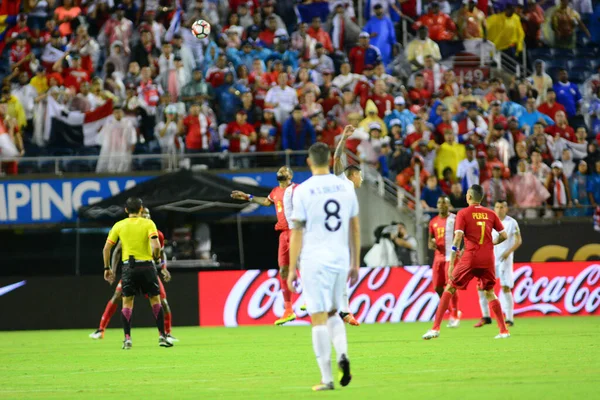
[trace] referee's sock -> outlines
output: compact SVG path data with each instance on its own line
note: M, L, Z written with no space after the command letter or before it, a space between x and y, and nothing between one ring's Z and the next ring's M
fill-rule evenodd
M152 309L154 316L156 320L156 324L161 336L165 336L164 314L163 306L159 303L157 303L152 305Z
M131 321L132 309L123 307L121 311L121 317L123 324L124 333L126 338L129 339L131 334Z

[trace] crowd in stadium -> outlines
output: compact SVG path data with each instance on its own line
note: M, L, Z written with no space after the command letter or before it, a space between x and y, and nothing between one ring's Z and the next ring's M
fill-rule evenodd
M600 203L600 64L596 45L600 45L600 7L589 0L527 1L525 5L510 0L488 1L424 1L364 0L364 11L350 0L327 1L257 0L18 0L0 3L2 30L0 153L4 175L43 170L41 163L27 163L27 156L100 155L97 164L71 163L71 171L121 172L156 167L132 162L131 154L194 154L215 152L244 153L306 149L317 140L334 148L345 124L358 128L348 142L348 150L411 193L421 184L423 207L434 208L439 194L448 193L455 207L465 206L463 188L480 181L486 189L488 205L503 197L516 207L550 207L556 211L547 215L593 215L593 206ZM488 68L467 78L446 62L450 56L466 50L476 53L483 47L486 53L494 49L521 60L525 51L532 71L518 78L515 74L493 75ZM211 37L199 41L191 32L191 24L201 18L212 24ZM239 158L239 167L251 166L252 160ZM406 33L411 39L404 48L399 42Z

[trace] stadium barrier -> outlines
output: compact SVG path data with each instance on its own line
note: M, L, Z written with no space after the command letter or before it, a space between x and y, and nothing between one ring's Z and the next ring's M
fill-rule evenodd
M521 263L515 265L515 285L514 289L515 315L522 317L576 315L600 315L600 262L557 262L553 263ZM269 325L282 316L284 311L277 270L250 270L246 271L202 271L198 273L199 301L199 321L201 326ZM412 266L403 268L361 268L358 283L349 289L350 308L361 323L370 323L429 321L434 316L439 300L431 285L431 270L429 266ZM474 283L466 291L460 291L460 307L464 319L474 319L482 316ZM307 312L299 310L304 301L301 294L293 304L299 319L290 324L308 324Z

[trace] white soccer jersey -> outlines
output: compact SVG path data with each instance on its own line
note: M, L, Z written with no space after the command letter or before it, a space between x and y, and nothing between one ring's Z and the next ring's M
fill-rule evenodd
M326 175L315 175L300 185L294 190L292 220L305 222L300 262L304 270L313 268L348 269L350 265L349 233L350 219L358 215L359 211L358 201L353 185L350 181L344 181L332 174Z
M520 233L519 226L516 220L510 216L506 216L502 222L506 232L508 236L507 240L498 245L494 246L494 252L497 264L500 262L500 257L515 244L515 235ZM511 265L513 264L514 254L512 252L505 262ZM492 233L494 242L498 238L499 234L494 229Z

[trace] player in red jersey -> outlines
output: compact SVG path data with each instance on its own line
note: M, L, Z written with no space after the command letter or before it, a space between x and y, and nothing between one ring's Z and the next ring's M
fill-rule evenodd
M459 211L456 218L454 239L452 244L450 262L448 272L449 282L442 296L437 309L433 326L422 338L427 340L439 337L440 326L443 316L448 308L451 298L457 289L465 290L473 278L479 278L479 289L483 290L496 319L500 332L495 338L500 339L511 337L506 327L500 303L493 290L496 281L495 272L495 259L493 246L501 243L507 239L507 234L499 218L494 211L481 206L481 202L484 197L483 188L479 185L473 185L468 191L466 197L469 207ZM456 253L464 236L465 243L465 252L455 267ZM492 235L493 229L500 233L498 238L493 242Z
M122 283L120 280L113 295L107 304L101 319L99 327L96 331L89 335L90 338L97 339L102 339L104 336L104 332L117 308L122 296ZM172 315L166 296L166 292L162 280L158 280L159 285L161 302L164 312L164 320L165 332L168 341L173 342L179 341L171 335ZM121 243L119 242L115 248L112 255L111 263L113 274L116 275L116 270L121 258ZM161 258L162 262L161 267L163 278L165 282L169 282L171 278L170 273L167 268L166 259L164 250L161 250ZM164 234L158 230L158 238L162 249L164 248ZM144 208L143 217L147 219L151 219L149 208Z
M231 197L238 200L243 200L267 207L275 204L277 219L275 230L280 232L279 237L278 262L280 273L280 284L284 300L284 312L283 317L275 321L275 325L281 325L296 319L296 315L293 310L292 305L292 292L288 289L287 280L290 261L289 260L290 220L292 208L292 193L297 184L292 183L293 173L290 167L284 166L277 171L277 178L279 185L272 190L268 197L258 197L239 191L233 191Z
M454 228L457 216L449 211L451 205L450 200L447 196L440 196L437 202L438 215L432 218L429 224L429 249L435 250L432 268L432 282L434 289L441 298L447 282L448 265L451 255L451 246L446 246L446 243L452 243ZM460 312L458 308L458 291L451 297L450 312L450 319L447 327L452 328L458 327L460 323Z

